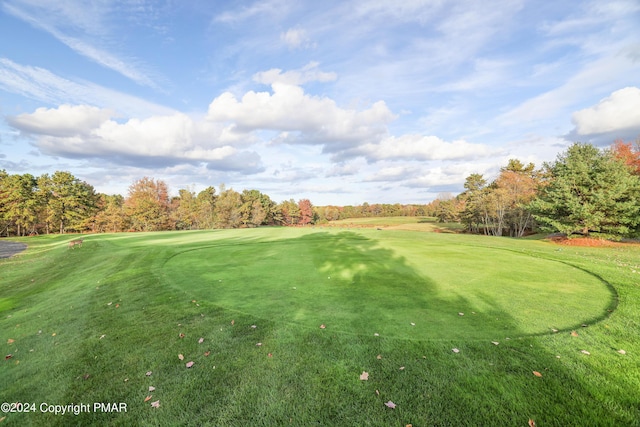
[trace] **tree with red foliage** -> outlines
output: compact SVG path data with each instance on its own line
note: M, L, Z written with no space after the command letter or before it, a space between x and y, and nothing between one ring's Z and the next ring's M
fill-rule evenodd
M313 207L309 199L302 199L298 201L298 205L300 212L299 225L306 225L314 222L314 214Z
M630 143L625 143L622 139L616 140L611 148L613 155L617 158L622 160L631 168L633 173L640 176L640 138L636 142L635 147Z

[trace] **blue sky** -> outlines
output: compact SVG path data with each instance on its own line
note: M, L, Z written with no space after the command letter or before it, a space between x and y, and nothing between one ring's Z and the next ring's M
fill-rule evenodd
M1 0L0 9L0 170L37 175L65 169L94 186L98 192L127 194L128 185L145 175L166 181L174 195L179 188L201 189L223 183L237 190L258 189L276 200L308 198L315 204L425 203L446 192L459 193L467 175L479 172L491 180L510 157L539 165L552 160L573 141L590 142L605 148L618 138L633 141L640 137L640 4L637 0L579 1L497 0L313 1L283 0L239 1L117 1Z

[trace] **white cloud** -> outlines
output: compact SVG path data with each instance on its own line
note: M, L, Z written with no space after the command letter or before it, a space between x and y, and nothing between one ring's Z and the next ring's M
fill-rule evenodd
M386 138L379 143L374 143L364 144L360 149L360 153L373 160L449 160L472 159L492 155L493 151L485 145L479 144L473 144L462 140L458 140L451 142L447 142L435 136L427 136L412 134L397 137L391 136Z
M258 83L269 85L276 83L281 83L295 86L299 86L305 83L314 81L323 82L335 81L337 78L337 74L332 72L323 72L318 69L319 64L316 62L311 62L299 70L291 70L283 73L281 69L271 69L267 71L258 72L253 76L253 80Z
M498 117L498 125L509 126L525 123L530 125L534 122L545 120L559 115L568 114L566 109L581 103L594 92L592 91L615 86L617 82L625 80L627 75L636 72L639 67L631 62L625 57L620 55L610 55L585 64L564 83L548 91L527 100L516 107Z
M292 49L301 48L309 48L314 46L309 37L304 29L298 28L290 28L285 32L281 33L280 38L287 46Z
M385 167L381 168L374 173L369 176L364 178L364 182L384 182L401 181L405 181L409 180L417 174L418 170L415 166L408 166L401 166Z
M209 106L207 119L218 122L235 122L239 128L248 130L265 129L284 131L296 131L300 134L282 134L286 137L281 141L293 143L298 142L320 144L326 144L347 142L360 143L373 138L377 139L386 132L386 125L395 118L383 101L378 101L365 110L344 109L338 106L334 100L326 97L310 96L300 87L282 83L272 83L273 93L248 91L239 101L233 94L226 92L214 99Z
M640 134L640 88L636 87L627 87L614 92L609 96L603 99L595 106L578 111L572 115L572 119L577 135L588 135L617 132L618 131L625 132L630 130L634 130Z
M410 187L427 188L438 188L447 187L458 191L462 191L462 186L467 176L473 173L479 173L488 178L488 174L495 168L494 161L489 162L461 163L456 163L431 167L427 169L423 169L422 173L408 179L406 185Z
M79 54L91 60L104 67L111 69L141 85L159 89L159 85L146 73L133 63L131 59L123 59L103 48L98 47L87 40L87 36L94 36L97 42L106 36L105 28L101 18L108 13L108 8L98 7L94 9L78 3L62 4L58 2L39 2L35 4L25 3L19 5L7 3L3 5L3 9L12 15L48 33ZM73 36L68 33L73 32L80 32L79 36ZM91 22L94 25L86 25Z
M74 106L65 104L56 109L38 108L34 113L28 114L23 114L13 117L9 117L7 120L9 124L25 133L32 134L47 135L59 137L88 136L90 131L98 127L112 116L113 111L85 105Z
M53 105L68 104L89 104L107 108L128 116L145 117L154 114L171 114L175 111L167 107L156 104L131 95L116 91L91 83L79 81L73 81L59 76L43 68L22 65L5 58L0 58L0 89Z
M127 164L144 163L159 165L173 165L183 163L209 162L208 168L216 169L254 171L260 169L260 159L257 153L237 149L252 140L253 136L237 132L234 126L194 119L182 113L164 116L155 116L144 119L131 118L123 124L111 119L110 111L82 105L78 106L63 105L54 109L39 108L33 113L8 118L8 123L25 134L32 136L37 147L45 154L70 158L99 158L109 161Z
M215 17L216 21L227 23L233 23L240 22L258 15L282 15L287 9L287 0L259 0L248 6L243 6L233 11L227 11Z

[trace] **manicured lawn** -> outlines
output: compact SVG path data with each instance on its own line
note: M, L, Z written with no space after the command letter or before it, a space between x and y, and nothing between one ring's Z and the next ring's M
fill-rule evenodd
M0 344L8 358L0 363L0 402L34 402L38 413L0 413L3 425L458 425L526 425L530 418L540 425L638 425L640 393L638 365L640 322L640 250L636 247L596 248L561 247L547 242L392 230L312 228L300 229L264 228L249 230L123 234L86 236L83 247L67 249L68 235L23 239L30 249L13 259L0 260ZM89 403L92 410L78 415L39 413L42 402L52 405ZM93 402L127 403L127 413L94 413ZM368 373L368 381L359 380L363 370ZM397 405L394 410L383 404L390 401Z

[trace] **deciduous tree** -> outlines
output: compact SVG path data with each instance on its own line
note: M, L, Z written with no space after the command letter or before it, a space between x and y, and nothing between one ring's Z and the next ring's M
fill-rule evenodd
M611 149L614 156L622 161L631 168L634 174L640 175L640 139L636 142L635 147L630 143L626 143L621 140L616 140L613 145Z
M242 223L242 214L241 210L242 206L242 199L240 193L232 189L226 189L224 185L220 185L220 193L216 201L215 209L216 227L221 228L238 228Z
M97 196L93 187L77 178L67 171L57 171L50 177L46 174L38 178L40 204L46 208L46 228L49 233L49 224L57 225L61 235L66 231L83 231L91 228L91 221L96 211Z
M168 192L168 187L164 181L146 177L134 182L129 188L128 196L125 202L125 211L131 222L132 229L136 231L156 231L168 229L169 223L169 210L170 202Z
M306 225L311 224L315 222L313 206L309 199L302 199L298 201L298 206L300 214L299 221L299 225Z

